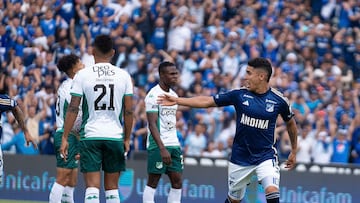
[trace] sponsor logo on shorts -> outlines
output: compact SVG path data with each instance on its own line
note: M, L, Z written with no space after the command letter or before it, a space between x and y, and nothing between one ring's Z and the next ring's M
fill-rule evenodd
M163 163L161 162L156 162L156 168L159 169L163 168Z

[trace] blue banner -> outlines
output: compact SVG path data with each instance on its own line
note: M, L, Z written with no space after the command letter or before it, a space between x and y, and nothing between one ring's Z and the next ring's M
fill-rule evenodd
M322 166L319 170L312 172L307 165L304 170L299 171L295 170L291 171L282 170L280 184L280 202L287 203L357 203L360 199L360 195L357 184L360 182L360 169L356 168L341 166L336 167ZM51 156L31 156L5 155L4 166L5 171L0 186L0 199L45 201L48 201L49 192L56 176L55 157ZM198 202L215 203L223 202L227 194L227 167L192 165L186 165L183 174L183 179L182 202L187 203L200 203ZM142 193L147 181L146 164L146 160L129 160L127 163L127 170L121 174L119 182L119 192L122 202L129 202L130 203L142 201ZM254 175L252 183L248 186L246 196L243 202L250 203L266 203L265 198L264 191ZM171 186L168 178L165 174L160 180L156 192L155 202L166 202L169 190ZM79 173L78 185L75 190L75 202L83 202L85 187L82 175L83 174ZM104 191L101 191L101 202L105 202L104 197Z

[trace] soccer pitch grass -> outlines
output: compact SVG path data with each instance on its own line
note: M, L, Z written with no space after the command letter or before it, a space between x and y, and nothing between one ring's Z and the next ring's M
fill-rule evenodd
M45 203L47 202L33 201L28 201L14 200L0 200L0 203Z

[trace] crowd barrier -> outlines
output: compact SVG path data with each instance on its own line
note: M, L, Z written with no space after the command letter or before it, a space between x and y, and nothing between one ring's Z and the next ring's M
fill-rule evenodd
M360 169L354 166L330 165L306 165L298 164L295 170L289 171L281 169L281 197L280 202L287 203L353 203L360 202L359 183L360 185ZM4 155L4 174L0 186L0 199L21 200L47 201L50 189L55 179L56 172L55 167L55 156L36 156ZM183 186L182 197L183 203L216 203L223 202L227 193L227 161L204 158L193 158L187 157L185 160L185 165L183 177ZM119 193L121 197L121 202L130 203L137 203L142 201L142 192L147 180L146 165L146 159L130 159L127 163L127 170L123 172L119 181ZM265 202L264 193L261 185L257 184L256 177L253 177L253 182L249 185L244 202L253 203L261 203ZM159 183L156 193L156 202L161 203L166 201L170 185L167 176L163 176ZM78 185L75 191L75 202L83 202L84 188L84 181L80 174ZM104 193L102 189L101 193L102 197ZM102 198L100 202L106 202Z

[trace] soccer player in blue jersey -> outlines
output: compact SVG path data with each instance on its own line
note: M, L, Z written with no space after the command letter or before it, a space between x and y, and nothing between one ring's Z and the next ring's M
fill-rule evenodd
M30 134L26 126L25 121L25 117L22 111L15 100L10 98L9 96L2 94L0 94L0 120L1 118L1 114L4 112L11 111L13 114L19 126L22 130L24 134L27 146L23 146L26 147L31 147L30 142L34 148L37 149L37 144L34 139ZM1 184L3 172L3 157L1 147L0 145L0 184ZM0 139L1 141L2 131L1 122L0 125Z
M246 87L213 96L200 96L189 98L177 98L166 94L159 97L158 102L163 105L174 105L176 104L198 108L217 107L233 105L236 111L236 131L232 149L232 153L228 168L228 196L224 203L239 203L244 197L247 184L250 182L251 176L255 174L265 190L267 203L279 203L280 194L279 190L280 170L278 162L278 155L275 146L275 139L274 132L278 115L280 115L285 122L290 137L292 149L285 164L287 169L291 169L295 166L296 160L297 138L297 129L295 119L288 100L280 92L269 86L269 81L272 74L272 68L270 62L264 58L256 58L249 61L248 64L245 77Z

